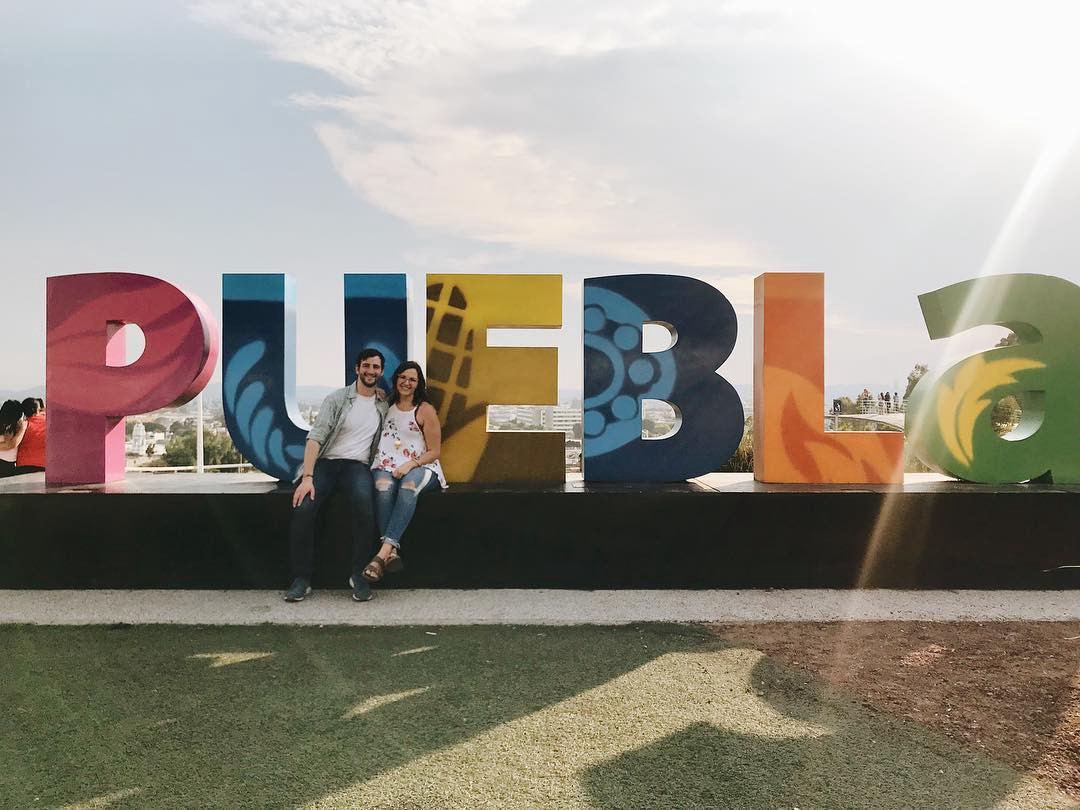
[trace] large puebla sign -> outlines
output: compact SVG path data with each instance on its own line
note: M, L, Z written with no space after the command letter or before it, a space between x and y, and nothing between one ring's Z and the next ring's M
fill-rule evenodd
M584 288L584 475L590 481L680 481L716 470L734 453L743 433L744 411L734 388L714 371L729 357L738 335L734 309L722 293L700 280L683 276L633 275L587 279ZM985 323L1006 326L1018 336L1017 344L976 354L917 386L907 408L908 434L915 452L926 464L963 480L991 483L1021 482L1049 474L1057 482L1080 482L1080 379L1073 359L1079 336L1080 288L1064 279L1038 275L1008 275L971 280L919 296L929 335L937 340ZM206 386L219 354L218 329L204 302L161 279L123 272L54 276L47 281L47 390L49 405L46 479L51 483L100 483L124 476L124 417L187 402ZM449 480L489 483L562 481L563 434L487 432L487 405L556 403L557 349L488 347L488 328L561 327L562 283L559 275L442 275L427 277L427 372L430 396L443 424L443 465ZM827 432L823 429L824 371L824 277L816 273L766 273L755 279L755 478L786 483L901 483L904 437L898 433ZM227 274L223 276L222 390L227 426L238 450L262 472L291 481L301 461L306 431L295 404L294 284L283 274ZM401 274L346 274L344 383L352 382L351 359L366 345L381 349L390 369L407 356L407 278ZM661 440L641 439L641 402L646 399L666 400L681 414L681 429ZM1023 422L1005 438L992 431L989 411L998 398L1026 391ZM664 352L643 352L642 329L648 323L664 323L676 339ZM123 324L139 325L147 343L137 362L124 366Z

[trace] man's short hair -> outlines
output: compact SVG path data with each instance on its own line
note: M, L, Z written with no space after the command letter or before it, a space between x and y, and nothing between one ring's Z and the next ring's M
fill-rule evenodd
M368 359L372 357L378 357L382 366L385 368L386 363L385 358L381 351L373 348L365 348L357 357L355 365L359 367L365 359Z

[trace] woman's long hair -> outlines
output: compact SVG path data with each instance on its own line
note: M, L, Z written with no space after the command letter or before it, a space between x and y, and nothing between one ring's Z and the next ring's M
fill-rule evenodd
M0 433L10 436L15 434L18 429L18 423L24 416L22 404L19 400L6 400L0 408Z
M406 370L411 369L416 371L418 378L417 384L413 396L413 404L415 408L428 400L426 390L426 381L422 369L416 361L403 361L395 370L392 375L390 396L388 401L392 405L397 404L399 397L397 386L398 377Z

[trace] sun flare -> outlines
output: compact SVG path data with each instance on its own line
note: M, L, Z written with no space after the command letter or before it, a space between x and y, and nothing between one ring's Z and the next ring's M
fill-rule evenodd
M1050 136L1065 128L1072 128L1079 119L1075 77L1080 74L1080 49L1076 48L1076 36L1080 26L1080 5L1062 0L1036 0L1024 4L970 0L939 2L920 0L902 4L867 3L850 0L811 4L806 11L806 24L813 33L831 39L869 59L876 60L925 84L944 90L957 98L957 102L973 104L990 116Z

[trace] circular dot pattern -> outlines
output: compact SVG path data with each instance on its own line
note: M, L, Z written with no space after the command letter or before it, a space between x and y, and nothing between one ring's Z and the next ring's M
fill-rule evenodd
M587 411L584 416L584 423L583 427L586 435L593 436L598 435L603 432L605 425L605 420L601 413L594 411Z
M623 395L616 398L612 404L612 411L615 416L620 419L628 419L633 417L637 411L637 403L635 398Z
M591 306L585 309L584 316L584 327L586 331L593 332L598 332L602 330L607 319L604 311L599 307L595 306Z
M614 343L622 350L629 350L640 346L640 334L635 327L628 325L623 325L616 329L613 336Z
M628 375L633 382L639 385L643 385L651 381L655 374L655 368L653 362L646 358L639 358L631 363L628 370Z

